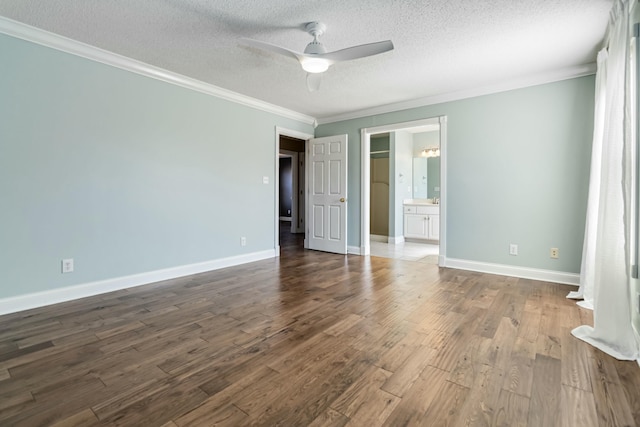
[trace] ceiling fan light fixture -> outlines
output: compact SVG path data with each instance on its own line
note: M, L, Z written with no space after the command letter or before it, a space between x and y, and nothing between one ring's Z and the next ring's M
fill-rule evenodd
M304 58L301 62L302 67L306 72L311 73L321 73L327 71L331 63L327 60L322 58Z
M320 22L314 21L306 24L305 29L314 39L308 44L303 52L297 52L283 47L268 43L250 39L242 38L242 43L250 47L272 52L292 58L296 59L300 64L303 70L307 72L307 86L310 91L317 91L320 85L322 73L335 63L357 59L380 54L394 49L393 44L390 40L348 47L343 49L331 52L327 52L323 44L319 41L319 37L323 35L326 29L326 25Z

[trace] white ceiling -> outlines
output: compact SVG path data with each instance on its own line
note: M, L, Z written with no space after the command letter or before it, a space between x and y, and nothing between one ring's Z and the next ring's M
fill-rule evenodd
M482 88L505 87L505 82L533 82L582 74L593 63L604 36L612 0L326 0L322 1L302 0L59 0L1 0L0 15L165 69L323 120L375 107L461 92L472 93ZM334 65L327 71L319 92L307 92L305 74L295 60L239 45L238 38L247 37L302 51L311 38L303 29L305 22L320 20L327 25L327 32L321 39L330 52L354 45L389 39L393 41L396 50L379 55Z

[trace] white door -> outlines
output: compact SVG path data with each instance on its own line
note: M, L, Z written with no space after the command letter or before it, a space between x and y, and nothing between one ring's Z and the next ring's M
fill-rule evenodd
M335 136L311 139L308 144L309 150L307 164L309 172L308 191L309 198L308 221L309 231L307 235L309 249L343 254L347 254L347 134Z

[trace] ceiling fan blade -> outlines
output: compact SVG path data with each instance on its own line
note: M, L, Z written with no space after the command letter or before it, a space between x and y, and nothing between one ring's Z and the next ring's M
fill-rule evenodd
M365 57L380 54L394 49L393 43L389 40L351 47L336 51L318 55L320 57L334 61L346 61Z
M304 54L293 51L279 46L264 42L256 40L245 38L241 38L240 41L242 44L262 50L268 51L280 54L286 56L291 57L299 61L304 57Z
M322 77L323 73L307 73L307 86L309 91L312 92L318 91L322 80Z

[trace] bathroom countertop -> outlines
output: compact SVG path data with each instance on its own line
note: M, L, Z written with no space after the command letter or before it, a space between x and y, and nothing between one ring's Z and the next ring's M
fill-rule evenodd
M430 199L405 199L403 202L404 205L438 205L434 203L430 200Z

